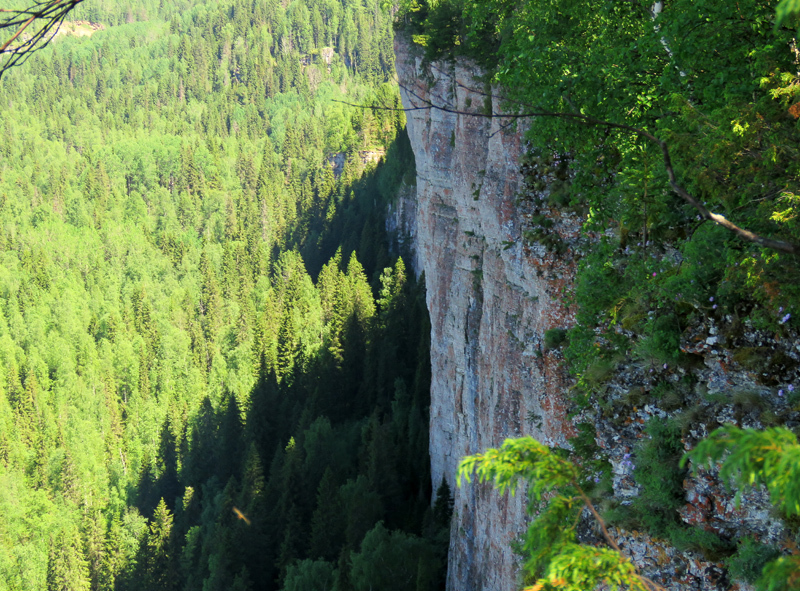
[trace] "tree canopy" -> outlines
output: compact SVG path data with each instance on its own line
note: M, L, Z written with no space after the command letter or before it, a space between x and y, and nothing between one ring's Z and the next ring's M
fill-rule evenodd
M95 0L74 8L68 28L87 34L61 34L22 67L5 72L0 83L0 127L5 135L0 158L0 580L2 589L295 589L307 572L345 590L364 539L378 526L412 548L428 568L422 590L441 583L446 524L434 524L426 447L429 366L424 288L389 247L383 220L388 202L405 177L413 177L413 162L401 115L364 113L330 101L333 96L400 100L392 84L391 16L375 2L306 1L110 2Z

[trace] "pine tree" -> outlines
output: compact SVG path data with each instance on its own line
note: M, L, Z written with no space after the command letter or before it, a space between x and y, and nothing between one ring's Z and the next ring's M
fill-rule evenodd
M174 509L182 495L182 488L179 482L178 469L178 455L177 442L172 430L171 422L168 417L162 425L157 460L157 480L154 487L154 492L157 498L167 501L167 507Z
M329 466L325 471L317 491L317 502L312 518L312 525L308 556L313 559L335 560L338 554L338 550L344 542L344 524L342 507L333 473Z
M436 498L433 509L435 521L440 527L449 529L454 507L454 498L450 488L446 480L443 475L441 483L437 489Z
M293 310L290 308L285 310L281 319L280 327L278 333L278 352L275 373L279 382L291 376L292 371L298 351L297 334L297 330L294 318Z
M256 505L263 497L266 482L262 464L255 442L251 441L248 450L244 463L242 478L242 484L239 505L245 509L251 514Z
M115 587L115 582L122 573L126 564L125 543L123 527L118 516L116 514L112 519L108 529L108 533L105 539L105 548L101 558L100 564L97 570L97 586L93 588L103 591L113 591Z
M261 458L270 458L281 437L279 416L282 415L280 401L278 379L274 370L268 370L264 363L260 372L259 379L251 395L251 401L246 423L247 439L255 445Z
M278 583L282 586L284 580L288 569L290 565L303 556L303 547L304 533L297 507L292 503L286 515L286 524L276 564L279 571Z
M375 314L376 310L374 299L363 267L356 257L356 252L353 251L348 262L347 269L347 279L350 286L350 293L353 303L352 305L358 321L365 330L368 326L368 323Z
M106 537L106 523L105 518L99 510L95 510L86 514L83 519L83 536L86 542L86 556L88 564L90 583L90 587L93 591L99 589L103 578L102 567L105 560L105 553L108 548Z
M221 406L221 411L218 416L218 427L214 453L217 477L226 482L232 477L240 474L240 469L244 461L245 448L243 438L243 428L240 408L235 395L227 392Z
M204 335L207 342L212 343L216 342L217 335L221 322L222 310L221 312L222 300L217 275L211 264L205 248L201 251L200 266L200 270L203 282L202 286L200 306L200 311L203 322ZM211 360L209 355L206 361L209 367Z

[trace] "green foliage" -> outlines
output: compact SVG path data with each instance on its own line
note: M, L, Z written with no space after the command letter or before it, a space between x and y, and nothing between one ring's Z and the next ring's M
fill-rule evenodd
M678 468L684 449L682 444L680 426L674 421L666 421L659 418L651 418L645 427L648 437L637 451L635 458L634 477L640 488L639 495L633 500L633 507L646 529L656 535L662 536L666 534L670 526L678 522L677 510L683 506L685 497L683 486L685 471Z
M685 492L683 484L688 471L679 465L684 452L681 434L681 425L678 419L664 420L654 417L647 422L645 431L648 437L639 444L633 454L628 454L623 460L623 467L632 468L634 480L639 488L637 495L630 504L613 506L604 513L605 519L612 524L631 529L642 528L652 535L667 540L678 549L685 551L690 550L703 553L708 559L717 560L731 552L730 544L713 532L685 525L681 520L677 511L685 505Z
M556 349L562 346L567 340L567 329L555 328L554 329L545 330L543 338L543 345L546 350Z
M340 581L349 577L349 556L380 519L395 531L423 532L431 493L426 443L429 368L424 288L390 255L383 216L400 183L415 176L401 112L367 113L333 101L400 103L393 79L391 16L377 1L267 2L199 0L114 2L91 0L78 8L75 17L103 25L89 37L63 35L0 83L0 127L7 138L0 151L0 579L10 589L279 589L283 584L309 586L301 575L324 558ZM424 533L439 581L443 525ZM386 163L367 163L363 153L386 154Z
M775 28L779 27L786 21L800 14L800 3L796 0L781 0L776 7L776 17Z
M743 323L784 338L794 338L800 295L800 270L795 256L742 241L720 226L705 221L671 189L661 147L642 138L632 127L654 135L668 146L675 180L707 208L756 233L797 244L800 170L797 149L798 92L794 46L797 1L745 2L677 0L652 9L636 3L510 2L503 0L444 0L407 4L402 23L425 47L427 60L464 54L484 65L510 111L551 113L533 118L527 131L532 151L522 166L530 187L540 195L528 203L534 210L524 238L556 248L545 206L582 214L587 246L577 248L578 272L570 304L576 305L576 326L570 332L564 355L577 378L576 407L599 402L620 358L634 356L646 367L690 365L691 359L680 351L685 328L711 322L732 331ZM676 422L649 423L649 439L637 449L634 476L642 491L625 518L671 540L676 546L720 554L730 551L718 536L679 525L676 510L683 502L680 429ZM763 483L782 514L794 515L800 512L795 438L787 430L743 431L728 427L716 433L691 453L692 457L723 460L721 476L741 486ZM513 449L506 457L495 450L484 457L466 458L463 470L479 469L483 478L497 477L500 488L512 488L520 473L558 480L543 469L544 449L529 457ZM555 495L537 521L540 545L532 545L529 555L564 543L556 526L568 522L574 497ZM766 566L762 589L797 588L797 564L794 556L782 557ZM770 385L787 362L755 350L738 352L736 359ZM687 384L662 384L652 391L664 408L680 409ZM612 123L586 125L584 117ZM737 407L754 406L753 401L739 399ZM567 170L553 170L556 160Z
M529 525L523 544L525 560L524 571L528 590L553 589L557 588L577 591L594 588L601 583L612 589L628 588L645 590L649 588L636 572L635 567L615 549L578 544L576 529L582 509L589 507L597 518L597 513L580 484L592 476L529 436L517 439L507 439L499 449L489 449L485 453L465 457L459 467L459 482L476 472L480 481L492 480L500 492L514 492L520 484L526 484L531 498L528 509L529 513L536 516Z
M336 570L333 564L320 560L314 561L306 559L289 566L283 587L283 591L333 591L336 579Z
M763 567L768 563L776 559L780 556L780 551L776 548L761 544L757 542L751 537L745 537L740 542L736 553L726 560L726 565L732 578L736 580L740 580L753 584L762 576Z
M622 557L584 488L597 471L597 466L590 461L580 468L529 437L506 440L500 449L489 449L486 453L464 458L459 468L459 481L475 472L481 481L493 480L500 491L514 492L524 482L530 495L529 513L534 516L522 545L527 590L565 588L574 590L592 588L603 582L614 589L622 587L648 589L650 585L640 578L632 564ZM653 534L666 537L679 549L699 551L716 560L730 552L729 546L714 533L680 525L676 511L683 503L683 464L687 459L715 461L725 455L721 475L741 486L765 481L770 473L774 504L785 509L785 496L797 494L791 483L799 459L792 454L799 447L795 438L787 439L785 430L779 429L761 433L728 427L719 430L680 460L683 449L677 423L653 420L646 426L650 439L637 450L637 466L633 469L641 491L627 513L617 510L615 520L632 526L644 524ZM736 553L725 560L734 577L751 582L758 578L766 562L758 589L795 589L798 570L796 557L779 556L778 551L745 538ZM581 513L587 507L594 517L612 549L578 544L576 530ZM593 456L586 429L572 442L581 455ZM778 465L789 472L785 478L776 470ZM767 455L780 456L784 462L777 463Z
M769 492L773 504L786 516L800 515L800 445L792 432L782 427L773 427L763 431L727 426L716 430L709 437L702 441L681 462L691 459L697 466L712 464L721 461L720 476L723 481L734 483L740 489L749 486L763 484Z
M695 471L706 465L718 466L721 480L736 485L738 500L744 487L764 485L770 493L770 501L784 517L792 517L800 514L800 489L798 485L800 466L800 445L792 432L782 427L769 428L762 431L725 426L714 432L683 457L682 464L690 460ZM796 555L781 556L764 565L765 562L775 557L775 550L755 544L752 540L744 540L737 554L728 561L735 575L747 580L754 580L761 573L756 585L758 589L773 591L797 589L800 581L800 561Z
M155 510L150 524L143 554L146 574L145 584L147 588L160 591L172 590L176 585L177 575L174 558L173 518L162 497Z
M576 424L576 436L569 440L576 459L581 465L587 474L593 475L592 481L595 485L593 489L608 490L611 484L612 474L611 465L606 454L595 441L596 430L594 424L587 422Z
M436 492L436 500L433 509L434 519L441 528L449 530L454 507L454 499L449 485L443 476L441 483Z
M430 542L416 536L397 531L390 531L380 522L367 533L361 543L359 552L352 555L351 580L355 591L368 591L375 588L384 589L388 591L401 591L414 588L418 591L437 589L439 560Z
M757 580L757 588L767 591L793 591L800 588L800 560L795 556L782 556L764 566L761 579Z
M559 457L548 448L531 437L524 437L516 439L507 439L499 449L489 449L485 453L465 457L459 467L458 480L460 485L462 478L469 482L471 474L475 472L481 482L492 480L501 494L507 491L514 493L520 482L532 484L530 491L536 501L541 500L543 494L556 488L566 486L575 482L578 477L578 470L571 462Z
M552 113L533 118L527 131L532 151L521 162L528 186L534 193L530 226L522 230L526 238L558 251L559 236L550 230L551 208L564 209L582 216L587 246L574 248L580 258L573 296L578 326L572 330L565 355L581 386L575 391L582 396L596 394L598 380L587 374L599 358L613 365L614 354L633 355L655 365L688 363L679 346L685 327L713 318L718 325L749 320L754 327L784 336L794 329L800 300L800 269L794 256L743 242L721 226L700 219L693 208L676 196L668 182L661 148L630 130L582 123L571 114L645 130L667 143L676 180L711 211L761 235L799 244L797 139L798 91L792 46L797 5L789 0L731 5L721 0L682 0L665 4L657 15L638 3L544 2L515 3L504 0L446 0L415 3L402 22L412 33L425 38L428 59L454 54L471 56L486 68L510 111Z
M88 562L81 551L80 534L74 526L61 532L52 540L48 561L46 588L56 591L88 591L90 587Z

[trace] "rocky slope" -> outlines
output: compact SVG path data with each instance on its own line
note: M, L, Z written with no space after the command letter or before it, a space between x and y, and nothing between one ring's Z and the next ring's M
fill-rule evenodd
M434 490L444 477L456 491L448 573L448 590L509 590L517 588L515 558L509 546L526 526L523 497L498 496L490 486L473 483L455 488L455 473L461 457L500 445L505 438L529 434L549 445L565 446L575 429L566 414L569 379L559 366L560 352L544 347L545 330L569 327L574 319L564 297L573 282L579 222L557 215L554 228L566 248L557 256L538 244L525 243L526 213L516 196L525 191L519 161L524 150L522 122L510 127L508 118L481 116L487 112L497 113L500 107L482 92L481 72L465 63L422 63L402 37L396 39L396 64L417 170L416 201L406 194L394 205L392 229L406 235L418 271L425 271L430 316L432 377L430 447ZM698 361L687 390L684 369L623 360L602 387L602 396L573 421L593 424L598 446L611 467L615 501L624 506L641 493L632 474L649 421L677 421L682 427L681 442L687 450L719 424L734 422L746 427L780 423L792 427L800 426L800 417L778 392L778 386L799 380L800 348L796 341L779 341L746 327L720 324L710 317L685 331L682 348ZM746 494L740 508L714 474L704 472L683 482L687 504L678 512L684 524L717 534L732 549L745 535L774 545L787 539L783 524L772 516L763 490ZM670 589L728 589L732 583L721 555L713 556L691 548L679 550L642 532L613 530L622 548L645 574ZM784 360L776 384L764 384L758 364L750 367L742 351L758 351L757 358Z

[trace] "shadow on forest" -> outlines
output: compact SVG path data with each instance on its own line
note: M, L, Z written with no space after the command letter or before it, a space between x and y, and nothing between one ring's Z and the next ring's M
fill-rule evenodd
M395 197L401 184L409 185L415 182L415 159L406 131L404 127L388 147L386 154L378 165L355 180L332 197L337 200L334 217L327 221L325 211L311 212L314 216L298 225L303 230L302 234L294 237L293 242L302 255L311 276L316 278L323 265L341 248L344 261L348 259L351 252L355 251L369 278L374 289L379 288L378 279L382 269L392 264L392 254L406 256L404 252L390 253L389 245L392 238L386 234L385 219L388 205ZM348 153L347 158L358 159L358 153Z
M311 359L297 359L280 379L265 357L244 410L233 394L225 393L216 409L207 396L185 425L163 423L157 458L149 462L129 500L151 522L140 543L136 564L118 584L117 589L278 589L313 567L315 578L335 578L339 589L358 587L357 577L389 576L369 573L368 552L387 552L396 564L395 577L406 570L417 579L417 590L442 588L451 508L449 491L442 489L442 502L432 511L428 449L429 361L429 327L423 287L410 278L381 286L382 268L393 267L395 281L404 269L390 258L384 220L387 204L413 159L405 131L390 148L385 161L340 194L342 201L329 221L322 210L306 223L307 234L296 242L312 277L318 276L323 264L341 247L344 262L354 250L371 280L373 293L381 294L377 313L366 329L353 312L343 320L337 347L323 345Z

